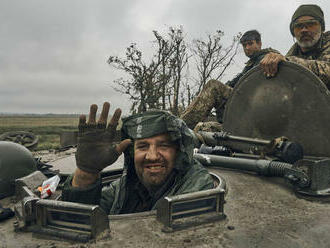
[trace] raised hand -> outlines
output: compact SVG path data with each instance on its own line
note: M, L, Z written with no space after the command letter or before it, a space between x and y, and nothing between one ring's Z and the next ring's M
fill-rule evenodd
M107 101L103 105L102 111L98 121L96 122L97 105L94 104L90 106L90 111L87 123L86 122L86 115L80 115L78 129L79 127L78 143L76 155L76 164L79 169L85 172L97 174L109 165L113 164L117 160L119 156L127 147L132 141L128 139L123 141L117 145L115 144L114 139L117 125L121 115L121 109L116 109L108 125L107 122L110 105Z

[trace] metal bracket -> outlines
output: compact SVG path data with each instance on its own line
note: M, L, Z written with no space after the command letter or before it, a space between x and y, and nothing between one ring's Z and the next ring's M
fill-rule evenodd
M175 225L174 221L183 220L181 219L194 216L198 216L209 213L215 213L215 216L211 217L215 220L220 218L221 219L225 218L224 211L224 200L225 190L220 188L207 190L191 193L163 198L157 206L157 220L161 222L165 227L164 231L171 231L175 229L180 229L180 227L184 227L188 224L183 224Z
M304 195L324 197L326 196L330 196L330 158L319 158L321 159L313 160L306 160L300 161L300 163L296 165L299 168L305 168L307 174L310 179L310 186L306 188L297 188L297 193L303 194Z
M108 234L110 229L108 215L97 205L92 205L54 200L49 200L41 199L31 191L43 181L37 171L27 176L16 180L16 197L22 201L15 205L15 211L18 221L16 228L16 230L25 230L50 235L66 239L69 239L82 242L86 242L90 240L98 237L102 234Z
M58 237L71 239L85 242L98 236L106 230L109 230L109 219L105 212L97 205L92 205L69 202L49 200L43 200L43 199L36 202L36 225L33 229L37 232L54 235Z

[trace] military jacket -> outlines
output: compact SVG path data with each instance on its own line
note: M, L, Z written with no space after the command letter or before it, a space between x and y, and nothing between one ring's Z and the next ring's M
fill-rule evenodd
M265 48L267 49L262 49L259 51L253 54L246 64L242 72L238 74L231 80L225 84L231 87L234 87L243 75L247 73L249 70L256 66L257 66L267 53L272 52L279 53L278 51L271 48Z
M287 60L297 63L307 68L320 78L329 90L330 88L330 31L326 31L328 32L323 33L319 41L312 50L305 53L302 52L298 44L296 43L292 46L286 55Z
M157 116L157 110L155 116L159 118L158 123L163 123L172 141L175 141L178 147L174 168L172 174L168 177L166 182L155 192L149 193L139 181L135 171L134 162L134 151L132 146L125 150L124 168L124 172L122 176L107 187L102 189L101 184L101 178L96 183L85 188L77 188L71 186L72 176L66 181L62 193L62 200L90 204L98 204L109 214L118 214L138 212L156 209L158 200L165 196L175 195L194 192L214 188L213 179L206 169L197 161L193 157L194 142L195 138L193 133L182 120L171 115L166 115L162 120L162 116ZM158 127L153 125L152 120L146 120L147 124L143 124L144 128L134 125L136 132L149 132ZM122 140L133 136L124 130L133 130L124 120L122 130ZM138 122L142 121L138 118L134 118Z

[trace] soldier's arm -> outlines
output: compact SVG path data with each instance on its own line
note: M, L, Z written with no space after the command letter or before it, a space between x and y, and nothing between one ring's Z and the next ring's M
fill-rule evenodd
M324 82L328 89L330 89L330 47L329 50L329 54L323 56L322 60L311 60L299 58L295 56L288 56L286 57L288 61L294 62L303 66L307 68L313 72L316 75Z
M92 173L86 172L78 168L77 168L73 176L72 182L72 186L75 187L77 187L84 188L90 185L95 183L99 177L100 176L99 173Z

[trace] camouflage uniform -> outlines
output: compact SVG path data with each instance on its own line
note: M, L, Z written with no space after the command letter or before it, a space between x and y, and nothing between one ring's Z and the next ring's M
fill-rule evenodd
M266 54L270 52L274 52L278 53L279 52L271 48L266 48L268 49L263 49L253 54L253 55L247 63L242 72L240 73L233 79L224 84L216 80L211 80L206 83L203 89L200 93L194 100L187 108L181 116L181 117L192 130L198 122L203 121L208 117L212 109L215 108L218 121L221 122L222 115L224 108L226 102L231 95L233 88L237 83L242 76L255 66L259 64L262 59ZM211 124L205 123L203 124L198 124L203 126L202 129L197 130L204 130L213 129Z
M62 200L91 204L99 204L107 214L121 214L145 211L157 208L157 201L165 196L177 195L209 189L213 188L213 181L211 176L205 168L197 161L193 157L193 152L195 136L182 120L164 111L148 111L148 112L131 116L127 118L123 119L122 134L122 140L129 138L133 139L151 137L161 133L168 133L172 141L178 145L178 149L174 168L164 184L155 192L151 193L145 188L136 175L134 164L134 149L132 145L125 150L124 170L123 174L120 178L101 190L101 179L85 188L77 188L71 186L72 176L66 181L62 193Z
M321 79L328 89L330 89L330 31L326 31L328 32L323 33L320 40L317 44L314 49L304 54L297 43L293 45L286 55L287 60L294 62L306 67L310 70Z

